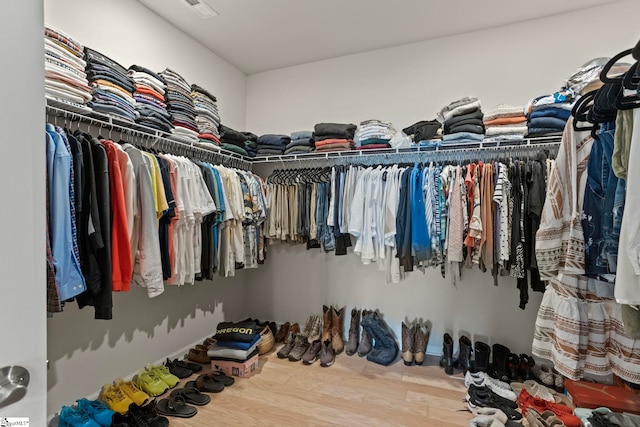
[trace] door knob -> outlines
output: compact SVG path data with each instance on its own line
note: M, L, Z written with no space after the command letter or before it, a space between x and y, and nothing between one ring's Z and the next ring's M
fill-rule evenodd
M21 366L17 366L7 366L0 369L0 409L21 400L26 395L30 377L28 370Z

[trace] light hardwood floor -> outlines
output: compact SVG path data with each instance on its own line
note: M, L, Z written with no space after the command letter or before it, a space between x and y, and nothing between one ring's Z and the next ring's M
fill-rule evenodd
M434 427L467 426L471 416L462 400L466 391L461 377L448 377L437 365L437 358L427 358L429 366L404 366L401 360L388 367L377 365L357 356L339 355L331 368L321 368L318 362L310 366L278 359L274 351L260 358L260 365L251 378L236 378L235 384L216 394L211 394L212 400L209 404L198 408L198 414L191 419L170 418L170 425L175 427L250 426L416 426Z

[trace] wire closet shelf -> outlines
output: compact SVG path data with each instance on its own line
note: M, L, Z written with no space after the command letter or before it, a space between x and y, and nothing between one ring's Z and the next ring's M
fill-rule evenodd
M136 145L149 149L154 149L177 155L195 158L244 170L251 170L252 162L247 160L241 155L216 149L208 149L167 138L164 133L155 129L115 118L111 116L94 112L83 114L47 104L46 109L48 120L56 122L60 118L66 124L76 123L80 128L80 124L87 124L87 132L91 134L91 127L95 126L98 132L107 132L110 139L112 132L120 133L121 138Z

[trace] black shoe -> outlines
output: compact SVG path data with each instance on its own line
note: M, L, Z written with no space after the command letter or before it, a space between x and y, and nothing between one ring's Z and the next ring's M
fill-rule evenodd
M486 386L479 387L472 384L469 387L466 399L470 407L490 407L498 409L504 412L510 420L519 420L523 417L519 412L515 411L518 407L516 403L497 395Z
M175 364L168 359L167 359L164 365L168 368L170 373L176 376L181 379L187 378L191 376L193 373L191 370L181 367Z
M128 415L133 422L129 424L130 426L143 427L169 427L169 419L158 414L156 410L156 402L155 398L152 402L142 407L134 404L130 405Z
M198 372L202 370L202 365L197 363L193 363L183 360L174 359L172 362L173 364L182 368L187 369L194 373Z
M440 366L444 368L446 375L453 375L453 340L450 334L445 333L443 339L443 354L440 361Z
M520 354L519 359L519 368L518 372L523 381L532 380L534 379L532 370L535 365L535 361L532 357L525 354Z

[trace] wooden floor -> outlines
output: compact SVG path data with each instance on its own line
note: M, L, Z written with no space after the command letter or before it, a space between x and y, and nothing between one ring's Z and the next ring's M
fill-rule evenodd
M278 359L274 350L267 355L260 357L260 366L249 379L236 378L235 384L216 394L211 394L212 400L209 404L198 408L198 414L191 419L170 418L170 425L178 427L247 426L420 426L432 427L466 426L471 416L462 400L466 394L462 378L448 377L437 365L437 359L428 357L429 366L406 366L400 361L388 367L380 366L357 356L339 355L331 368L321 368L318 362L310 366Z

